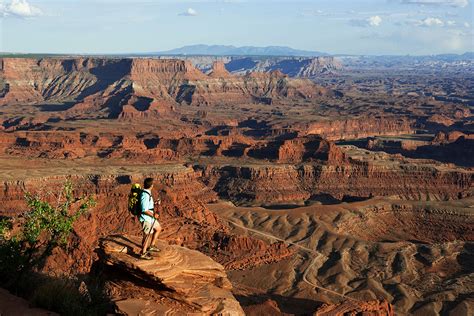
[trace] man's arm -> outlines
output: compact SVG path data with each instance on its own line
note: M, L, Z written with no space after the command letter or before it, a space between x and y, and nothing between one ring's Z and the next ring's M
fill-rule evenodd
M143 213L151 217L154 217L154 213L148 210L144 211Z

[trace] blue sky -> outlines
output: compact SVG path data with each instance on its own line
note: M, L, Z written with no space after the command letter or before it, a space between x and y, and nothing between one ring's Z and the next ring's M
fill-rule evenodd
M0 0L0 52L84 53L119 53L160 51L195 44L220 44L242 46L250 45L257 46L281 45L301 49L347 54L413 54L461 53L474 50L473 11L473 0L288 0L76 0Z

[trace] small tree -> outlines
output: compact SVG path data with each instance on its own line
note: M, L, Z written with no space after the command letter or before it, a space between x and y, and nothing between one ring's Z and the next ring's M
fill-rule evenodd
M27 193L25 197L29 210L25 215L24 221L17 233L12 233L12 227L11 222L6 219L0 220L0 277L7 286L15 285L22 277L26 273L31 271L40 266L56 247L66 248L69 236L72 232L74 222L82 215L95 205L95 201L90 197L74 198L72 185L69 181L65 183L62 193L58 198L57 206L54 206L43 200L38 196Z

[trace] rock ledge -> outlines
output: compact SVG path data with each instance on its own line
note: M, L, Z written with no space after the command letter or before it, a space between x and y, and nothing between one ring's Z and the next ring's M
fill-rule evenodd
M200 252L181 247L168 244L162 241L158 241L158 247L161 251L155 255L154 261L140 260L137 255L139 248L140 240L136 237L116 235L100 239L99 257L104 264L113 266L150 283L158 288L165 288L162 295L168 297L197 309L204 314L235 315L244 315L243 310L231 292L232 286L222 266Z

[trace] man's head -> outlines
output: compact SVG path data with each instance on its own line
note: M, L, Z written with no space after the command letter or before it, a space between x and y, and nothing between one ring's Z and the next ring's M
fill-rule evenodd
M146 178L144 181L144 189L151 189L153 187L153 183L154 179L152 178Z

